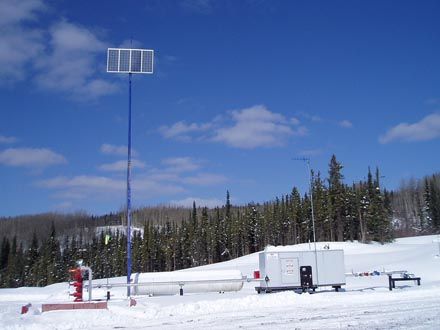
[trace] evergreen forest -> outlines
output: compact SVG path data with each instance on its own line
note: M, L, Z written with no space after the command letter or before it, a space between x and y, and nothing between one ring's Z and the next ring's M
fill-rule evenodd
M249 203L245 205L232 205L227 191L224 206L210 209L193 204L192 208L158 206L138 209L133 212L132 253L132 272L151 272L176 270L224 261L259 251L270 245L291 245L313 241L312 204L314 218L316 241L358 241L367 243L373 241L385 244L397 237L440 233L440 174L434 174L421 179L404 180L396 191L387 191L381 187L379 169L367 171L366 179L350 184L344 183L343 166L333 155L329 163L327 179L312 171L311 190L301 194L295 186L291 192L263 203ZM93 269L94 279L126 275L126 256L127 240L124 228L124 211L101 216L92 216L84 213L68 214L41 214L0 219L0 287L41 286L68 280L68 271L80 259Z

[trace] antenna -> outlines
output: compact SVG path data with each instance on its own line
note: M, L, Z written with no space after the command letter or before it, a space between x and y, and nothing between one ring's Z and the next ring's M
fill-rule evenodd
M133 73L153 74L153 65L154 51L147 49L108 48L107 55L107 73L128 73L129 77L129 98L128 121L128 139L127 162L127 194L126 192L127 202L126 214L127 222L127 297L131 296L130 288L131 270L131 238L132 234L131 229L131 127L132 129L131 121L132 113L131 109L132 101L132 95L131 91L132 87L132 82L131 77Z
M317 285L319 285L318 269L317 254L316 239L315 224L314 211L313 192L313 188L312 175L310 163L310 158L302 157L298 157L300 158L293 158L293 160L300 161L302 161L306 163L308 172L309 174L309 191L311 202L311 209L312 223L313 237L314 245L315 263L316 273Z

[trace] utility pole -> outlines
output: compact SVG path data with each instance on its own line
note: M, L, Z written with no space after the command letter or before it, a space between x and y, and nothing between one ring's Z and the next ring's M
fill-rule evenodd
M128 73L129 77L128 127L127 169L127 182L126 199L127 203L126 207L127 229L127 296L130 297L131 293L130 289L131 275L131 238L132 234L131 227L131 159L132 113L132 74L134 73L153 74L153 64L154 50L144 49L108 48L107 65L107 72L112 73Z

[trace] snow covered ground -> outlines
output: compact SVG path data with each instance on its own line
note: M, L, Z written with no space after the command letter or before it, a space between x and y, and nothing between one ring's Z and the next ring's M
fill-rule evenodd
M108 310L56 311L41 313L41 303L69 301L67 283L61 283L42 288L0 289L0 329L191 329L338 329L342 328L373 329L440 329L440 257L435 235L418 237L398 239L395 243L385 245L352 243L329 243L331 249L342 248L345 252L346 272L367 272L389 270L406 270L422 278L422 286L417 286L410 282L396 282L396 289L389 292L387 276L347 277L347 284L342 292L334 292L326 288L318 289L315 294L299 294L292 292L284 292L258 295L254 289L255 283L245 283L241 291L221 294L217 293L187 294L183 296L136 297L137 305L129 308L125 288L113 288ZM245 275L252 276L254 270L258 269L258 254L253 254L226 262L197 268L197 270L239 270ZM20 315L21 306L30 302L33 306L28 314ZM93 299L104 299L105 289L95 289ZM308 243L296 246L286 247L286 249L309 249ZM113 278L110 282L123 282L126 278ZM321 248L327 243L319 243L317 248Z

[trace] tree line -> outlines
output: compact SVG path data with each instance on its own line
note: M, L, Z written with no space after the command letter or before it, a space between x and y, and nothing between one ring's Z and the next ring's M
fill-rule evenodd
M301 195L297 188L293 188L290 194L283 195L264 203L250 203L244 206L232 206L229 191L223 206L210 209L198 207L194 202L192 209L170 208L171 212L167 214L165 207L136 210L133 214L133 221L138 228L132 232L132 272L170 271L223 261L259 251L268 245L289 245L313 241L312 203L313 209L316 241L335 241L358 240L362 242L377 241L382 243L391 242L395 234L424 234L440 232L440 175L433 175L417 182L403 185L404 189L394 192L389 192L381 188L379 168L372 173L368 168L367 179L348 185L344 183L343 166L334 155L329 162L328 179L323 179L320 173L312 173L311 181L313 204L309 192ZM0 287L43 286L68 279L68 269L74 266L76 261L81 259L93 269L95 278L121 276L126 274L126 233L115 225L121 223L121 214L101 217L91 217L74 231L65 229L66 222L49 221L50 228L46 237L34 229L31 239L26 242L4 235L1 241L0 260Z

